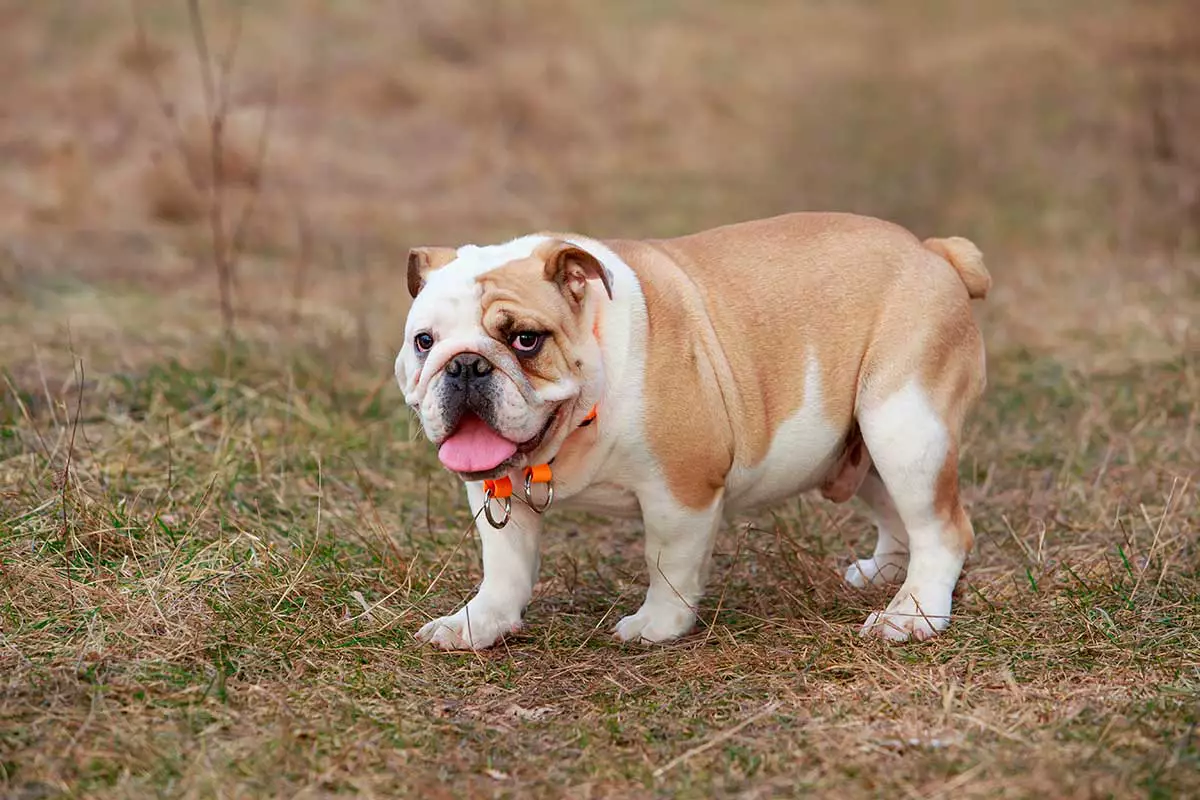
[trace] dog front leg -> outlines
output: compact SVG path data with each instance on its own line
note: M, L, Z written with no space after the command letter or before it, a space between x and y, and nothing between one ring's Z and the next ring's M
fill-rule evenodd
M418 638L446 650L479 650L492 646L505 635L520 630L524 611L531 598L539 567L539 543L542 523L541 516L513 498L510 522L503 528L492 527L485 514L480 513L475 524L480 536L482 548L483 578L476 594L466 605L454 614L436 619L423 626L417 634ZM479 511L486 496L480 483L471 483L466 486L471 512ZM501 501L492 501L492 508L498 522L501 518Z
M649 574L649 587L643 604L635 614L625 617L617 624L614 633L622 641L662 642L677 638L689 632L697 619L696 607L704 592L715 536L722 518L724 494L718 494L709 509L699 511L680 506L665 490L652 497L640 498L646 532L646 562Z

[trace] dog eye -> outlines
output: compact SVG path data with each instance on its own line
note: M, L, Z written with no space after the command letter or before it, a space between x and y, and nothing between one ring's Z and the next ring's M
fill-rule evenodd
M413 340L415 349L419 353L424 353L429 351L434 345L434 339L432 335L426 332L423 332L416 335Z
M521 356L531 356L537 353L540 349L545 339L545 334L529 331L522 331L513 336L510 342L511 347Z

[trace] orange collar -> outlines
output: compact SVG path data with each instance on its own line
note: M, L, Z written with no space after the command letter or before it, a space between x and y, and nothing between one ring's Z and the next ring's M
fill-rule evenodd
M527 489L530 484L550 484L553 478L551 467L554 457L548 463L526 467L524 472ZM506 476L498 479L484 480L483 485L490 498L502 499L511 497L513 493L511 477ZM596 420L598 406L594 406L576 428L578 430L587 427Z
M594 405L585 418L581 422L578 427L579 428L587 427L594 422L597 417L597 411L598 405Z

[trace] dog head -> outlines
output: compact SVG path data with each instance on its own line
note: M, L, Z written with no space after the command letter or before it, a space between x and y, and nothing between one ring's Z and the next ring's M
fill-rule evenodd
M560 239L536 235L491 247L414 248L408 256L408 288L414 300L406 321L405 340L395 362L397 380L409 405L418 412L425 434L437 447L442 464L468 481L491 478L528 465L546 462L603 391L603 368L594 326L599 301L612 298L611 275L599 260L584 248Z

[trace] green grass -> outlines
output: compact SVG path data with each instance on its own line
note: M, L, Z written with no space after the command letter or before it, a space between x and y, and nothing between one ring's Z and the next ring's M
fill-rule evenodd
M302 355L278 359L279 346L246 341L231 356L219 350L148 363L134 373L90 375L81 401L70 388L52 405L31 385L6 394L0 542L3 698L0 702L0 785L15 796L189 794L394 793L682 796L801 793L805 788L848 796L884 794L1179 796L1199 790L1200 590L1197 548L1195 354L1113 375L1082 375L1046 356L1018 350L992 361L992 386L969 430L962 471L980 539L963 581L950 634L928 644L892 647L856 638L854 628L887 594L847 589L837 576L852 552L868 546L868 525L849 509L806 498L723 534L701 628L683 643L653 648L617 644L607 630L638 603L643 580L638 526L559 514L550 524L542 580L524 632L485 654L447 654L420 647L411 634L426 618L455 609L479 579L478 555L459 488L415 433L393 387L379 391L373 372L343 372L336 382Z

